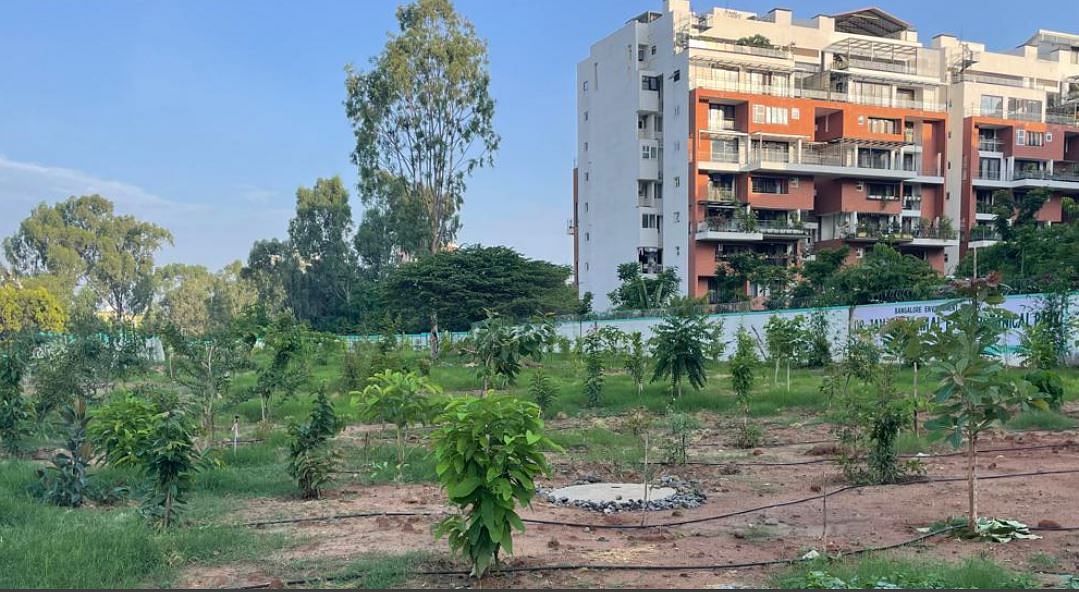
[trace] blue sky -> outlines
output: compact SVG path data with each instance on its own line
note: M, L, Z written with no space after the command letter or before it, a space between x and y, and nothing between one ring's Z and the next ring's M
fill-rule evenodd
M7 0L0 11L0 172L0 237L9 235L34 204L97 191L115 200L118 209L162 224L174 232L177 244L162 254L162 260L196 262L216 268L234 259L245 259L253 240L284 235L298 185L310 185L318 177L340 174L351 188L356 174L348 158L353 140L343 109L343 65L352 62L364 68L394 26L395 2L355 0L297 2L180 0L71 2L56 0ZM456 4L488 41L497 128L503 140L493 168L480 170L469 183L460 242L510 245L531 256L568 264L573 252L564 224L571 213L571 172L574 155L574 65L587 54L589 45L641 11L661 8L661 0L459 0ZM879 1L878 5L913 23L926 43L936 32L949 32L985 42L992 48L1015 47L1039 27L1079 32L1079 15L1071 1L1030 2L1017 11L1014 2ZM870 0L790 2L799 18L863 7ZM765 12L776 4L749 0L719 3L695 0L693 10L702 11L714 5ZM362 208L354 194L354 213Z

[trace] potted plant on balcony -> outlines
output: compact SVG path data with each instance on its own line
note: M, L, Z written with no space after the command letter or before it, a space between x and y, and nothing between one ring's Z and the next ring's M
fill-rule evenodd
M869 229L868 225L864 222L860 222L857 227L856 236L860 238L866 238L869 233Z
M956 233L951 218L947 216L944 216L939 219L939 223L938 227L940 238L947 240L950 240L954 238Z
M736 220L739 228L744 232L756 232L759 228L758 220L755 213L748 209L740 208L736 210Z

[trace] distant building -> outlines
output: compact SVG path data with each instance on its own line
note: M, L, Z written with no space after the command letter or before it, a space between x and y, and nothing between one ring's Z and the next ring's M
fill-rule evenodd
M1061 220L1061 196L1079 192L1079 36L1041 30L1016 50L999 53L943 33L924 46L908 23L875 7L800 21L784 8L761 14L716 8L705 14L692 13L688 0L666 0L663 12L644 12L595 45L577 68L578 142L573 181L574 218L569 222L579 293L593 292L597 311L610 307L606 295L617 286L617 265L636 260L647 275L676 266L684 295L714 297L716 268L735 252L752 251L780 264L796 264L818 249L849 245L852 261L881 240L925 260L941 272L950 273L966 250L992 244L989 203L993 190L1008 189L1019 194L1036 187L1049 188L1054 196L1037 215L1045 225ZM752 297L764 288L746 285Z

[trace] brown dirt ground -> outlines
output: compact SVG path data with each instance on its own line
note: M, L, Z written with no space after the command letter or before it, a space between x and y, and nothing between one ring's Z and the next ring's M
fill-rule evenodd
M558 564L715 565L799 557L811 548L821 549L822 505L816 501L691 525L633 530L588 529L530 524L526 532L515 536L515 554L503 561L508 567ZM838 494L828 500L828 544L831 552L897 543L918 536L914 529L965 512L965 481L867 488ZM843 482L835 465L829 463L794 466L747 466L731 476L718 466L665 467L663 472L694 480L709 498L701 508L643 514L646 523L698 518L812 496L823 483L833 489ZM446 542L433 542L430 530L437 516L364 518L267 526L266 530L294 534L304 542L267 559L275 563L293 560L346 560L367 554L427 550L443 556ZM583 570L495 575L482 581L483 588L598 587L708 588L729 585L766 587L771 572L759 569L652 572ZM319 501L267 499L251 505L241 519L245 521L372 511L448 511L437 485L365 486L344 482ZM1048 519L1064 526L1079 526L1079 473L981 481L979 502L982 515L1015 519L1034 525ZM1058 558L1060 572L1079 572L1079 532L1040 532L1041 540L992 545L939 537L901 551L949 560L982 553L1014 568L1027 568L1030 556L1043 553ZM981 443L980 449L1056 444L1059 448L981 454L978 465L981 476L1079 468L1079 449L1076 432L1029 433L994 437ZM729 459L744 462L792 462L819 458L806 454L811 444L781 444L825 439L825 426L774 428L768 433L779 445L748 452L727 449L716 431L707 433L691 452L695 458ZM178 582L183 587L234 587L272 580L263 566L232 565L192 570ZM608 516L536 501L522 517L596 524L640 524L641 512ZM602 477L611 471L600 464L558 462L547 486L564 486L587 472ZM929 477L965 476L965 458L954 456L925 459ZM454 587L479 585L458 576L414 578L409 587Z

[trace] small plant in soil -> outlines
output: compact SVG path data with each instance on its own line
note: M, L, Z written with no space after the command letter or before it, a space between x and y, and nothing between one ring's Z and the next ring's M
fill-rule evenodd
M324 486L330 482L338 464L338 454L329 446L329 439L339 430L340 426L331 404L326 395L325 390L321 389L317 397L308 422L304 424L293 424L288 427L289 443L289 457L288 470L290 475L296 479L304 499L318 499Z
M451 550L466 556L472 566L471 575L481 578L492 566L497 565L500 552L512 553L512 530L524 531L525 527L516 511L517 506L529 505L536 492L535 478L550 472L543 450L559 450L545 435L538 405L514 397L499 396L479 399L452 399L438 420L438 427L430 438L435 451L437 476L451 503L460 511L442 520L435 528L436 538L447 537Z
M532 376L529 385L529 393L544 414L548 413L558 394L557 390L548 374L542 370L537 370Z
M429 423L438 410L437 405L430 396L441 393L441 388L426 378L414 372L402 372L387 370L371 376L369 384L362 392L351 394L353 404L358 405L358 416L362 421L373 422L387 422L395 426L395 436L398 454L397 463L402 469L405 462L407 430L409 426Z
M945 322L931 333L931 345L935 360L932 368L939 380L935 395L938 415L925 426L948 440L956 449L966 442L968 467L968 529L973 532L978 527L977 493L977 442L984 432L1007 421L1018 409L1033 407L1045 409L1048 405L1027 381L1013 379L998 361L986 354L996 345L1003 330L1012 315L996 306L1003 301L998 274L954 282L953 287L963 298L954 311L944 317Z
M92 454L92 447L87 438L87 426L88 420L85 401L77 397L72 403L61 410L61 416L68 430L68 436L63 450L55 454L51 460L51 465L39 471L39 475L43 499L48 503L60 506L79 507L86 501L89 484L88 469Z
M183 410L177 409L161 414L147 440L147 448L138 454L144 469L150 479L151 491L143 501L141 511L153 524L163 529L177 524L181 510L186 501L186 495L192 484L194 475L200 471L205 461L195 445L196 422Z
M759 363L753 339L744 328L740 328L736 335L736 349L730 361L731 380L736 399L742 412L742 424L736 444L743 448L751 448L757 446L763 438L763 430L756 426L751 426L749 422L750 405L750 398L755 378L755 370Z
M700 426L699 422L691 415L684 413L678 412L669 414L667 421L666 462L686 465L688 459L688 449L694 433Z
M594 331L587 334L584 339L583 346L585 374L584 383L584 390L587 406L594 408L600 407L602 403L603 378L603 363L604 353L602 337L599 332Z
M642 396L643 392L643 386L646 375L646 355L641 333L639 332L633 332L627 336L627 351L623 368L633 381L638 397Z

